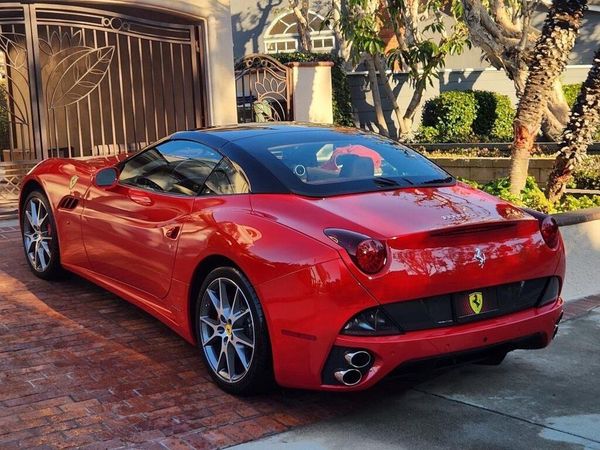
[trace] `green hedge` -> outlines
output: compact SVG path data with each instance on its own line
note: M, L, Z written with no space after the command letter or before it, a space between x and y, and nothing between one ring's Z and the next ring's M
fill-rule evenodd
M431 142L472 142L474 137L473 128L473 124L477 116L477 109L475 96L472 91L451 91L443 93L439 96L427 101L424 106L422 118L422 126L421 135Z
M565 96L567 103L571 109L574 105L581 90L582 83L577 83L575 84L566 84L562 85L563 92ZM592 139L596 142L600 142L600 126L594 135Z
M342 126L355 126L352 114L352 107L350 89L345 71L343 69L343 60L336 56L329 54L295 52L293 53L281 53L270 55L285 65L290 62L305 62L328 61L335 63L332 69L333 110L334 124Z
M417 135L417 139L421 142L485 142L489 141L508 142L512 140L515 111L509 96L486 91L468 91L448 91L426 102L424 106L422 118L422 125Z
M547 213L552 213L570 211L598 207L600 206L600 195L582 196L565 195L556 203L550 203L538 185L533 177L528 177L525 186L520 195L516 196L510 193L510 184L508 178L500 178L484 185L468 180L460 180L474 187L482 189L486 192L501 198L516 205L530 208Z

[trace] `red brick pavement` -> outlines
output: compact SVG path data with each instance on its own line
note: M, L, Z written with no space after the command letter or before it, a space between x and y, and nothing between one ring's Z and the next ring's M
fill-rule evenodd
M400 385L381 385L365 393L345 395L278 390L264 396L242 399L225 394L211 382L195 348L184 341L159 322L135 307L77 277L53 284L39 280L30 273L23 256L17 229L0 229L0 448L116 448L120 447L174 449L223 447L251 440L347 412L383 398L386 389L405 389ZM568 319L600 306L600 297L569 304L566 309Z
M221 447L243 442L343 413L369 400L370 393L350 396L276 389L268 395L242 399L225 394L211 382L196 349L149 315L103 290L74 276L57 284L36 279L29 271L20 246L18 230L0 229L0 448L65 448L70 447L111 448L123 447L172 449Z

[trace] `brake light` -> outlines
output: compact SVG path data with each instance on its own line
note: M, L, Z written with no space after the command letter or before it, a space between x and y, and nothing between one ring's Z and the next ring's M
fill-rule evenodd
M553 217L535 210L527 208L522 209L529 214L537 219L539 223L540 232L547 246L553 249L556 249L559 243L560 236L558 223L556 221Z
M559 227L555 219L551 216L547 216L540 221L540 231L544 240L549 247L554 249L558 246L559 238Z
M368 274L374 274L382 270L387 260L387 251L385 245L380 241L359 233L340 229L327 229L323 231L332 241L344 248L359 269Z

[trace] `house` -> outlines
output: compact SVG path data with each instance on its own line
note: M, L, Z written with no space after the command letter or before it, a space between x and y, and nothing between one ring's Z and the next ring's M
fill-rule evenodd
M180 129L236 122L235 94L230 7L228 0L139 0L124 2L105 0L65 0L53 2L20 1L0 3L0 75L7 79L0 92L1 161L34 160L51 156L89 156L131 151Z
M298 36L295 23L290 11L288 0L231 0L231 6L234 52L236 59L251 53L270 53L295 51L298 47ZM493 91L508 95L516 105L517 99L513 83L504 73L491 67L478 48L474 47L458 55L447 57L445 69L439 74L438 82L426 92L425 100L437 95L442 91L472 89ZM568 66L562 78L564 83L577 83L584 80L590 67L594 52L600 43L600 0L590 0L589 10L585 14L583 25ZM375 121L370 90L365 72L360 70L349 73L355 119L357 123L366 128L372 128ZM313 43L315 50L324 52L337 51L335 35L331 29L323 23L331 8L331 0L312 0L310 13ZM398 103L404 108L410 100L412 91L406 74L398 73L394 75ZM533 24L539 28L547 14L549 1L543 1L533 19ZM392 127L392 104L384 104L384 110ZM422 115L418 110L417 119Z

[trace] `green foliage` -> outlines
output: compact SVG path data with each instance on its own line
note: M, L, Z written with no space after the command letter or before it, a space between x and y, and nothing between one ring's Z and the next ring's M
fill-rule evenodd
M560 201L554 204L550 203L538 185L533 177L528 177L525 188L521 192L520 196L516 196L510 193L510 186L508 178L501 178L486 184L482 186L475 182L467 180L460 180L476 188L480 188L486 192L501 198L518 206L530 208L539 211L550 214L560 212L572 211L589 208L600 207L600 195L582 196L565 195Z
M343 68L344 61L340 58L331 54L315 53L293 52L295 53L279 53L272 56L279 61L284 64L291 62L303 62L330 61L334 63L332 70L333 109L334 123L340 126L354 126L354 121L352 115L352 107L350 90L346 74Z
M474 92L470 91L448 91L426 102L424 106L422 118L422 128L418 133L418 139L425 137L425 133L436 142L468 142L473 140L473 123L476 119L477 109ZM437 134L429 130L424 130L423 127L432 127L436 129Z
M515 111L508 96L486 91L452 91L444 92L439 96L426 102L423 110L422 125L417 134L418 142L480 142L493 141L508 142L512 140L513 130L512 125L515 115Z
M352 43L352 56L355 61L358 61L363 52L374 56L382 53L386 45L380 35L381 21L379 14L379 8L373 8L374 4L369 0L347 0L346 7L338 25L346 40Z
M477 116L473 124L473 133L478 136L481 141L509 142L513 140L513 123L516 112L509 97L505 95L487 91L474 91L475 98L477 105Z
M508 178L501 178L485 185L481 188L486 192L499 197L516 205L530 208L547 213L552 213L556 212L556 207L548 201L543 192L537 185L534 177L528 177L525 188L521 192L521 196L516 196L510 193L510 183Z
M563 84L562 87L566 100L570 108L573 107L578 96L580 91L581 91L582 83L575 84Z
M600 190L600 157L596 156L592 156L584 159L576 168L573 172L573 177L568 187L572 188Z
M444 69L446 56L461 54L465 48L471 48L471 44L468 38L468 30L462 18L463 11L461 0L429 0L423 3L423 8L430 13L431 22L423 27L423 36L412 41L407 39L404 45L390 51L388 55L388 62L391 67L397 62L408 70L409 78L415 87L419 86L425 87L428 83L431 87L438 76L439 71ZM391 20L392 26L397 27L407 20L405 13L407 7L404 0L387 0L388 12L391 18L397 17L401 20ZM443 15L437 13L443 10L454 18L453 24L449 34ZM405 30L399 29L399 34L406 35ZM421 24L413 24L418 28Z

